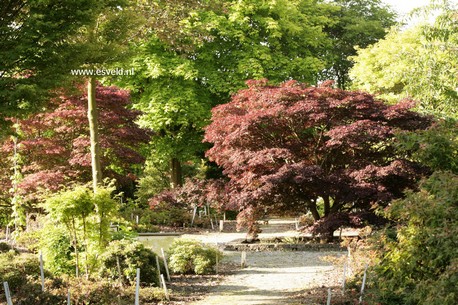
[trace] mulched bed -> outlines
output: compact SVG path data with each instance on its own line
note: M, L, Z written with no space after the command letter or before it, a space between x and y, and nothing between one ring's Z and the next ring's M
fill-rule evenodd
M167 288L172 291L170 302L165 302L161 304L180 305L186 305L204 298L209 292L223 280L225 276L232 274L240 267L238 264L230 263L224 263L219 266L218 274L208 275L171 275L171 282L167 283Z

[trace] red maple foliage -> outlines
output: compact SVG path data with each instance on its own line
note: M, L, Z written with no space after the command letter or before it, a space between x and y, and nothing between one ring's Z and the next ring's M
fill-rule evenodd
M366 93L347 91L332 88L328 82L318 87L308 87L295 81L290 81L278 86L269 86L267 80L246 82L249 88L235 94L231 102L215 107L212 111L212 123L205 129L205 141L212 143L213 147L207 151L207 156L224 169L224 173L230 178L228 199L240 209L239 222L251 226L264 209L278 213L302 213L310 211L317 222L314 232L329 233L343 225L360 224L373 216L374 205L384 206L392 199L401 197L405 188L413 187L422 171L421 167L397 155L394 143L396 131L424 129L430 125L431 119L410 110L413 104L410 100L394 105L388 105ZM324 212L320 213L317 204L322 202Z
M71 182L86 182L91 181L91 163L89 130L87 116L87 97L85 93L79 95L63 96L50 102L51 110L33 115L26 119L17 121L20 132L19 143L19 152L23 160L22 171L23 179L19 186L26 199L36 199L38 189L54 191ZM132 187L132 182L135 177L135 166L144 163L144 157L139 153L141 145L147 143L150 137L148 132L138 127L134 122L140 113L126 108L130 105L129 92L115 87L105 87L98 84L96 92L99 116L99 137L102 154L101 162L103 171L103 176L116 179L119 188L128 189ZM11 141L5 140L1 148L5 155L11 155L13 151L13 145Z
M149 202L150 209L154 209L162 204L166 204L175 207L183 207L188 209L195 206L199 207L208 206L215 209L220 212L236 209L238 207L231 206L227 196L228 193L226 189L227 183L222 179L187 179L183 185L179 187L165 190L151 198Z

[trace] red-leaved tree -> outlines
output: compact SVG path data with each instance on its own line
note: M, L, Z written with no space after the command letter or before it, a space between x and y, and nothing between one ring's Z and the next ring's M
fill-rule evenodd
M26 197L27 201L33 201L37 199L40 189L54 191L71 182L91 182L91 164L89 130L87 116L87 105L85 93L79 95L63 96L52 101L49 106L52 110L33 115L26 119L17 121L17 129L19 133L19 139L16 152L21 155L22 163L21 169L23 178L19 185L20 192ZM101 160L104 177L116 179L118 187L126 191L131 191L135 173L144 161L143 156L139 153L141 146L148 142L150 135L144 130L138 127L134 122L139 115L137 111L129 110L130 101L128 92L115 87L106 87L97 85L97 101L99 108L99 127L102 156ZM5 140L0 148L4 155L12 155L14 148L12 141Z
M390 106L366 93L346 91L332 88L329 82L317 87L309 87L292 80L279 86L269 86L267 80L247 82L249 88L238 92L229 103L215 107L212 111L212 123L205 129L205 141L212 143L213 147L207 151L207 156L224 169L224 173L230 178L229 200L240 208L239 223L250 226L254 225L256 219L266 210L278 213L298 213L311 212L316 222L314 232L330 234L342 225L360 224L374 216L373 211L376 206L385 205L392 199L401 197L405 188L414 187L422 171L421 167L397 155L394 143L396 131L424 129L430 125L430 119L410 110L414 103L407 101Z

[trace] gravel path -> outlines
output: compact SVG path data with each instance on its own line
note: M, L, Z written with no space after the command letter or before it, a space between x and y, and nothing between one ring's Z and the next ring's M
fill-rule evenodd
M275 251L273 252L247 252L247 268L238 270L233 274L226 277L205 299L191 304L198 305L209 305L214 304L233 305L301 304L292 297L302 290L339 285L342 272L341 268L336 268L329 262L321 259L326 256L343 256L344 252L293 252ZM240 252L225 252L225 261L229 263L240 263Z

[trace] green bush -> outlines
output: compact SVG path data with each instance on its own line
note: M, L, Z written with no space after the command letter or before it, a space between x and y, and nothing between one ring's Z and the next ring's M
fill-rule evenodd
M64 274L75 274L75 267L76 267L73 250L71 246L71 240L67 230L58 225L54 225L49 223L43 227L40 242L40 249L42 250L45 267L51 271L52 273L57 275Z
M376 279L374 280L375 286L376 301L383 304L430 305L454 305L458 304L458 241L458 176L447 172L436 172L427 180L422 183L420 192L408 192L406 198L392 203L387 212L388 217L397 222L397 234L393 234L388 231L376 242L382 247L380 264L375 267Z
M7 251L11 250L11 246L5 242L0 242L0 253L9 252Z
M150 250L144 247L144 245L135 241L125 239L123 240L112 241L100 257L100 261L101 267L99 273L100 277L108 278L112 280L118 281L120 276L118 270L118 260L121 271L121 276L123 283L134 284L136 280L136 269L140 267L140 279L142 283L153 284L159 287L158 276L158 272L156 266L156 254Z
M167 252L168 254L169 266L172 272L182 274L190 273L201 274L208 274L213 272L216 264L216 259L221 260L222 254L218 249L211 247L202 245L196 241L180 239L176 239L172 244Z

